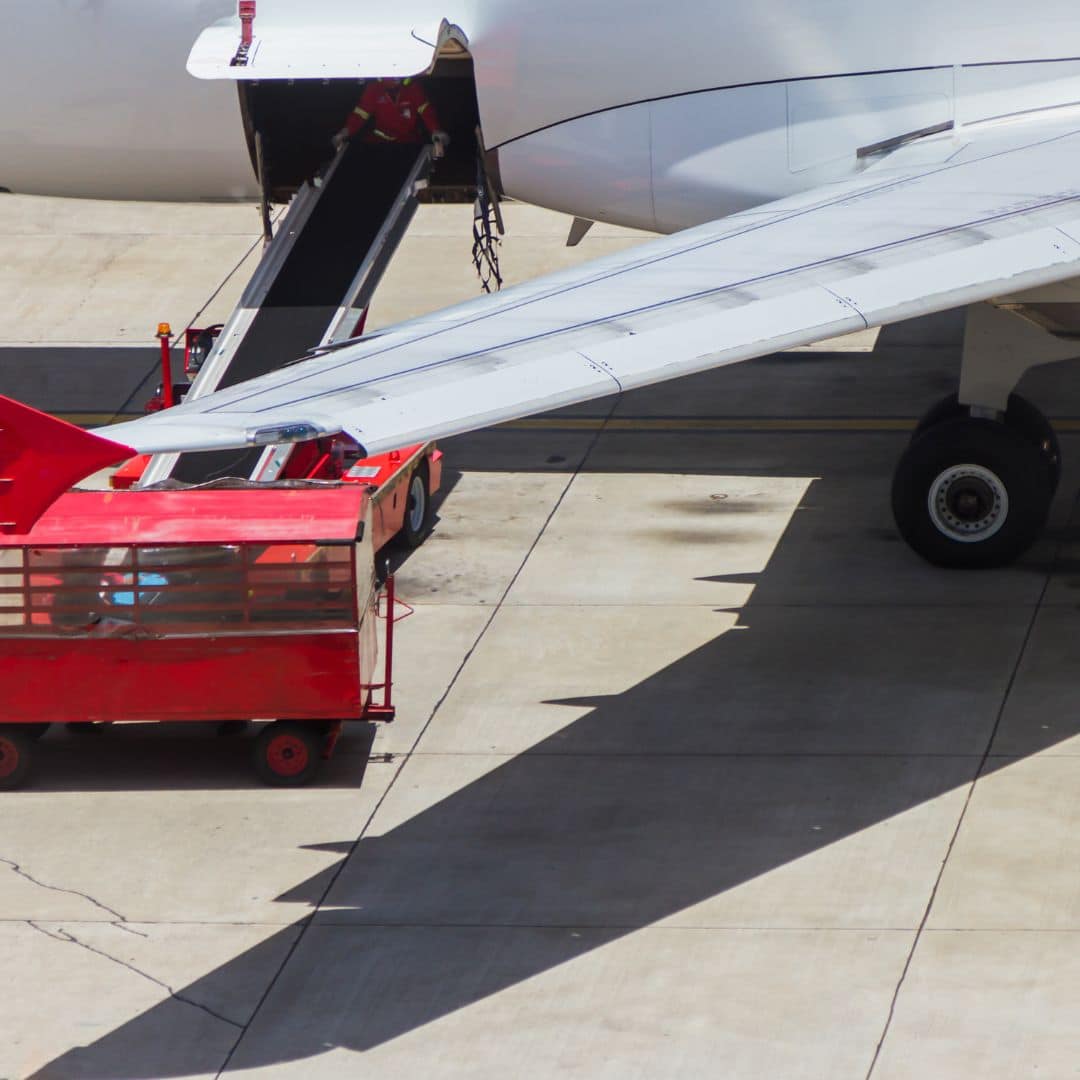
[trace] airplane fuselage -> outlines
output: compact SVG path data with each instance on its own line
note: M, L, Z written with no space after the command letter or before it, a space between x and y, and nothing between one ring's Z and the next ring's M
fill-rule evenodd
M873 146L928 129L965 124L1080 100L1080 28L1073 4L1051 0L1020 14L1012 0L888 3L877 0L782 0L766 6L674 0L660 6L553 0L539 9L529 0L423 0L415 7L449 18L467 34L485 143L498 151L502 184L511 196L592 219L669 232L855 174L873 160ZM184 69L188 53L201 28L236 11L233 0L96 0L78 5L60 0L15 0L5 13L16 28L0 48L5 121L0 126L0 185L21 192L106 198L195 200L252 198L256 190L234 85L192 78ZM358 36L369 20L388 21L382 5L351 4Z

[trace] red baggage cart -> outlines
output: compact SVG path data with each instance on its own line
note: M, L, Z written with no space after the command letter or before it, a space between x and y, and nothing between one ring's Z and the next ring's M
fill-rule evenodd
M0 789L19 786L31 768L36 738L55 722L212 721L272 720L255 739L255 768L266 782L285 785L305 784L334 749L343 721L392 720L391 682L394 605L391 580L384 595L375 575L371 491L356 483L323 483L310 486L103 492L75 491L62 495L26 535L0 535L0 674L5 690L0 727Z

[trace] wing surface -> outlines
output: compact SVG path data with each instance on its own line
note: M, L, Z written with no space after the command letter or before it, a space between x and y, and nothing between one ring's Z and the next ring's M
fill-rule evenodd
M696 228L363 338L263 377L101 433L146 452L237 447L346 430L372 454L428 438L442 437L839 335L1080 276L1080 108L929 137L882 155L855 180L833 185Z

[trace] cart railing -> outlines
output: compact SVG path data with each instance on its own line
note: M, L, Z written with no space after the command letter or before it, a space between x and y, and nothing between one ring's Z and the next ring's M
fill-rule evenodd
M96 636L116 634L158 637L206 632L246 634L283 631L355 630L357 623L357 588L351 543L242 543L215 545L9 548L0 552L0 636Z
M391 573L376 600L376 615L378 619L385 621L383 679L382 683L365 683L363 688L369 699L364 713L369 719L391 721L397 712L393 700L394 628L396 623L413 614L415 609L396 595L395 577ZM381 691L381 702L374 701L372 695L377 691Z

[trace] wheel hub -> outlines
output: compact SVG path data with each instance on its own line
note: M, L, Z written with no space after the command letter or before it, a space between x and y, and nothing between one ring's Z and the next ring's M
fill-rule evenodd
M302 740L296 736L282 734L272 740L267 750L266 758L273 771L282 776L294 776L304 771L307 766L309 758L308 749Z
M1005 523L1009 508L1008 493L1001 479L989 469L976 464L963 464L951 467L939 474L931 486L928 496L928 509L933 524L943 535L962 543L975 543L985 541L997 533Z

